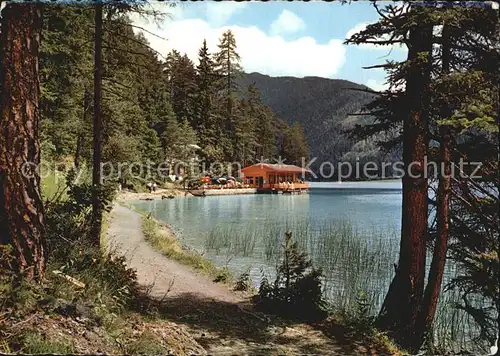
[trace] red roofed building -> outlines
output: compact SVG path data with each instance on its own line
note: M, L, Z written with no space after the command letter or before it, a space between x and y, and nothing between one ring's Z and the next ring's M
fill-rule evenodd
M259 163L242 169L241 171L250 186L260 189L266 190L297 191L306 190L309 188L308 184L304 182L305 173L312 173L310 170L293 165Z

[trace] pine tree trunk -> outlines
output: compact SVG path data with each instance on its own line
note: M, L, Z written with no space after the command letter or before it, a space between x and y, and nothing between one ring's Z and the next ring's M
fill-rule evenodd
M82 151L85 140L85 136L84 129L88 121L87 120L89 116L89 109L91 102L91 94L86 87L84 91L83 106L83 110L82 125L84 127L80 129L80 133L78 134L75 151L74 162L75 167L77 170L80 166L81 162Z
M451 188L451 153L452 135L451 128L447 125L441 125L439 129L441 138L439 154L442 168L439 172L439 179L437 201L437 235L427 285L425 291L421 314L420 328L420 345L424 342L425 337L432 325L437 307L438 298L439 298L446 259L448 245L449 223L449 204ZM445 75L449 73L450 59L450 50L449 27L444 24L442 32L442 74ZM441 119L447 119L452 115L447 105L443 103L441 109Z
M74 165L77 170L80 166L81 152L83 144L84 136L82 133L80 133L77 138L75 151L74 160Z
M430 79L430 57L432 46L432 26L416 25L410 32L408 58L410 62L407 76L406 89L408 116L404 121L403 134L403 159L405 166L405 174L403 178L402 227L399 260L396 270L396 274L391 284L377 321L377 327L389 331L394 339L404 348L414 352L413 347L418 336L418 317L422 301L425 275L426 240L428 230L428 183L424 173L424 164L428 146L428 140L427 136L428 126L427 118L428 94ZM428 55L422 58L422 52L428 52Z
M451 134L450 129L447 125L443 125L440 129L441 140L440 151L441 160L443 163L444 172L440 174L437 202L437 235L428 279L428 283L426 287L422 309L421 323L422 341L425 333L429 330L433 322L441 289L442 279L444 272L448 244L449 224L449 206L451 183L450 179L451 169Z
M101 182L101 174L100 170L101 162L101 147L102 143L101 134L102 121L101 114L102 71L102 4L95 4L95 35L94 44L95 48L94 57L94 109L93 132L93 173L92 212L92 244L95 246L100 246L100 239L102 223L102 213L100 197L100 192L102 187Z
M40 5L24 4L8 4L2 12L1 37L0 47L2 52L2 60L0 64L0 84L1 88L0 119L0 243L12 243L16 257L16 268L29 280L41 280L45 269L46 259L44 213L40 189L40 179L36 169L40 163L40 148L39 139L40 121L39 100L40 96L38 59L42 24L42 10Z

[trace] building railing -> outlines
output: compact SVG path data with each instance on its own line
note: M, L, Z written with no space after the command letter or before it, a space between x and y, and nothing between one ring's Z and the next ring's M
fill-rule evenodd
M244 189L252 188L261 189L278 190L283 191L306 190L310 187L307 183L301 183L297 182L293 183L284 182L282 183L274 183L272 184L268 183L260 185L258 184L249 184L245 183L241 184L206 184L202 185L199 189Z
M269 189L279 190L283 191L300 190L304 190L309 188L309 185L306 183L297 183L299 182L293 183L287 183L285 182L283 183L264 184L261 186L255 186L256 188Z

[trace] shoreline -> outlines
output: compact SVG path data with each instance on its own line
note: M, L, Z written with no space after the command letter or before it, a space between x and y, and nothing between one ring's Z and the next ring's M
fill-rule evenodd
M176 188L163 188L158 190L155 192L150 193L148 192L134 192L123 190L118 192L116 199L118 201L122 201L147 200L157 200L168 199L181 198L189 196L194 196L187 190Z
M257 309L251 298L258 294L258 289L251 287L244 291L236 291L235 287L237 280L227 269L218 267L198 252L182 245L168 223L150 217L144 212L123 201L117 203L141 215L142 224L141 228L146 245L170 261L166 269L172 275L176 274L170 264L177 263L184 266L186 271L178 281L182 281L181 290L175 292L175 277L170 284L164 279L164 287L169 295L161 293L154 294L171 304L172 308L183 317L187 313L193 313L193 309L201 310L202 315L216 316L217 320L225 324L229 323L246 334L249 326L249 318L258 324L257 331L272 325L271 340L260 346L267 351L270 347L282 351L287 349L294 354L301 350L299 343L284 344L278 337L284 333L275 327L278 325L289 324L283 330L313 340L323 345L319 354L340 353L348 348L350 352L355 354L368 353L369 350L389 354L398 355L402 354L385 335L374 330L367 334L348 341L338 341L342 336L355 330L354 326L337 314L332 314L322 321L315 323L296 321L290 325L291 320ZM209 354L217 354L221 351L227 351L227 346L220 346L221 339L205 327L191 327L187 330L192 336L202 333L215 342L203 346ZM224 338L236 342L232 349L245 350L249 349L248 342L237 335ZM160 282L156 277L165 279L165 272L160 269L166 267L162 263L154 277L155 283ZM235 319L241 319L246 321L234 323ZM187 295L186 291L195 296L194 298ZM364 345L360 346L358 341L363 341ZM202 287L199 281L205 281ZM207 303L207 296L211 301ZM143 264L145 259L140 259ZM215 308L217 313L213 314Z
M257 194L256 188L240 189L214 189L208 190L196 189L192 191L181 188L161 188L152 193L146 192L135 192L124 190L118 192L116 200L119 201L129 201L140 200L149 201L167 199L171 199L189 197L198 197L202 196L202 192L205 191L205 196L243 195L252 194ZM350 186L354 189L357 185L370 184L387 184L400 182L400 179L381 179L379 180L353 181L307 181L310 185L309 189L315 189L322 188L317 184L335 185L335 188L340 187L345 187ZM392 188L396 190L400 188Z
M241 298L251 298L257 294L257 289L253 288L243 291L234 291L235 284L240 276L236 276L225 267L219 267L195 249L191 247L181 243L172 225L165 221L161 221L150 215L145 211L141 210L123 200L116 203L140 215L142 220L141 230L145 237L146 243L153 249L167 258L191 269L193 273L202 275L212 280L214 283L223 287L230 293Z

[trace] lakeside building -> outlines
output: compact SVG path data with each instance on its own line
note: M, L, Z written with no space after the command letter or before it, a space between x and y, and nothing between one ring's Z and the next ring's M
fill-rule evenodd
M249 186L263 192L267 191L271 192L297 192L308 191L309 185L303 181L306 173L311 173L311 171L301 167L293 165L281 164L270 164L260 163L243 168L241 171L243 178Z

